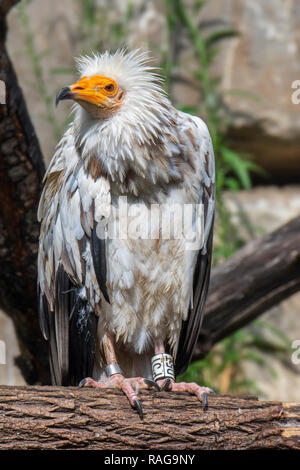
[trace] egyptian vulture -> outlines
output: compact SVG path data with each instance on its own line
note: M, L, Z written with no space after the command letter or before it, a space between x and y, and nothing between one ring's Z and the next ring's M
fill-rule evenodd
M120 50L112 54L107 52L79 58L77 62L80 78L78 82L59 91L55 103L67 99L74 100L73 119L59 143L46 174L37 216L41 223L38 263L39 314L42 333L49 342L51 376L54 384L89 386L103 388L117 387L125 393L131 405L142 416L142 406L137 397L138 389L154 387L159 390L180 390L195 394L205 405L209 389L193 383L175 383L176 376L186 371L198 337L209 283L215 206L214 154L208 129L200 118L186 114L174 108L163 91L161 79L149 62L146 52Z

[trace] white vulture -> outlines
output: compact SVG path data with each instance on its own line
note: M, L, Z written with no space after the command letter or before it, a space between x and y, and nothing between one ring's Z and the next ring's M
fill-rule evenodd
M147 53L120 50L112 54L107 52L79 58L77 62L80 78L78 82L59 91L55 102L66 99L74 100L74 118L58 145L45 177L38 213L41 224L38 265L38 276L40 323L44 337L49 341L51 375L54 384L89 386L103 388L117 387L125 393L131 405L142 416L142 406L137 397L138 390L151 387L162 390L179 390L195 394L205 407L209 388L192 383L176 383L175 377L186 370L198 337L209 283L215 206L215 181L213 148L207 127L201 119L176 110L168 100L161 86L162 81L148 61Z

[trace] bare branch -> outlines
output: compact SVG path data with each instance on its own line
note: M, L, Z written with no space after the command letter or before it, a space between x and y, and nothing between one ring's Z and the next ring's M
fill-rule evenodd
M0 0L0 16L4 17L14 5L15 5L21 0Z
M233 332L244 326L270 308L291 295L300 290L300 245L299 241L300 225L300 217L297 217L277 230L248 244L240 250L226 262L213 270L211 280L202 329L194 356L195 359L203 356L211 349L213 345Z
M0 307L10 315L14 323L22 355L17 361L26 380L30 383L35 383L40 380L44 382L48 380L47 351L46 345L40 334L37 317L36 272L36 266L39 230L36 214L44 168L43 160L39 145L25 105L24 99L13 68L8 57L5 45L5 27L1 29L0 42L0 78L5 84L6 94L4 98L5 104L0 104L0 261ZM0 4L0 23L5 21L4 15L15 2L2 2Z
M208 409L204 412L196 397L178 392L143 392L141 396L145 416L142 422L136 412L130 408L126 397L113 389L107 390L78 389L71 387L0 387L0 449L102 449L115 450L136 449L169 450L226 449L300 449L300 404L258 401L256 397L208 396Z

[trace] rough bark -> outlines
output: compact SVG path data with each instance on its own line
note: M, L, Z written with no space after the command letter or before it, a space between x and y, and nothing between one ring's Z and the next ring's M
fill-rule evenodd
M27 382L34 383L40 380L44 382L48 380L47 354L46 346L42 339L39 329L37 317L36 274L36 264L39 228L36 215L41 183L44 171L43 159L35 133L28 114L21 90L18 84L16 76L5 47L5 38L6 32L5 15L8 11L17 1L0 0L0 79L6 84L6 104L0 104L0 258L0 307L7 312L14 322L22 356L17 361Z
M46 387L0 387L0 449L121 449L158 449L191 450L204 449L300 449L300 404L258 401L256 397L210 396L207 410L204 413L196 397L178 392L143 392L141 396L145 415L143 422L130 407L126 398L119 392L112 389L108 391L45 386Z
M212 347L216 343L227 336L250 322L265 311L296 292L300 290L300 245L299 241L300 225L300 217L297 217L277 230L263 237L248 244L240 250L226 262L213 270L210 285L202 329L194 356L194 359L204 356Z

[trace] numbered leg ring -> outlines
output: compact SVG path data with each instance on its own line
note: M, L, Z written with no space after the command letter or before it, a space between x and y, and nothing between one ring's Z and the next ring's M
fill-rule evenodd
M169 378L175 380L174 367L173 362L173 358L171 355L164 353L160 353L162 354L157 354L152 357L152 369L153 379L156 381L160 379Z

